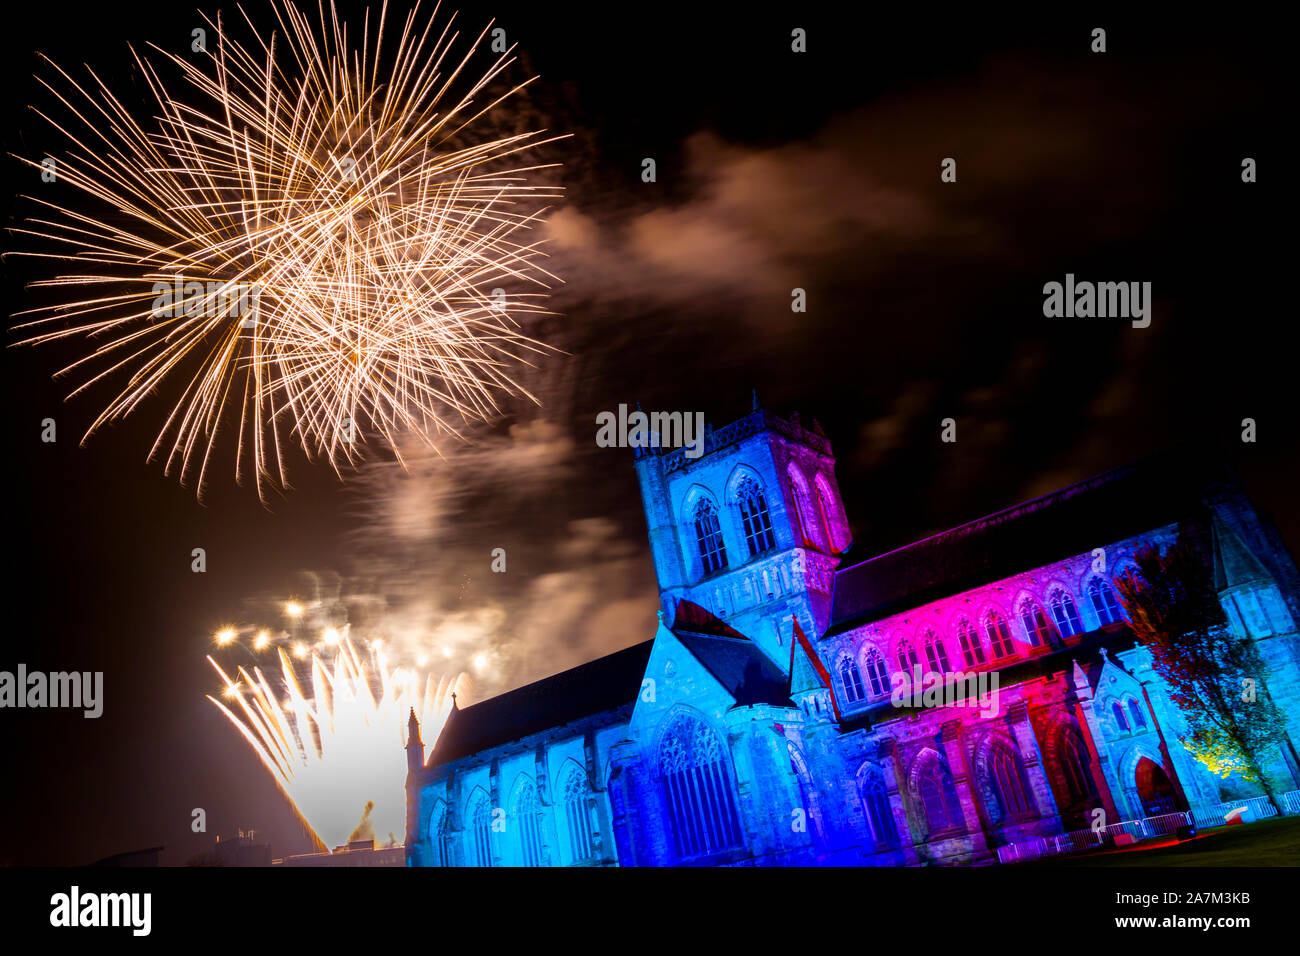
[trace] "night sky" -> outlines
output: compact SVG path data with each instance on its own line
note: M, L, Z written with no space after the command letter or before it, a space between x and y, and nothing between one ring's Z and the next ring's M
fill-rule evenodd
M1295 549L1300 544L1293 310L1281 293L1290 276L1280 135L1291 114L1279 30L1262 21L1145 22L1088 9L1025 22L948 17L927 7L911 21L812 5L709 13L700 3L610 8L464 3L460 14L475 32L494 15L523 53L511 78L542 77L502 120L573 134L544 151L566 193L549 218L555 313L528 330L561 350L523 374L542 405L512 404L500 423L402 472L381 455L342 482L325 468L292 461L293 488L265 507L224 468L213 472L202 500L146 457L166 396L79 446L104 390L63 402L72 384L50 380L77 345L3 350L8 488L5 640L0 669L104 671L105 715L96 721L62 710L0 712L6 824L0 864L83 864L116 852L165 844L164 863L182 864L218 834L255 827L279 855L308 850L308 839L266 772L204 696L219 689L204 659L217 627L265 624L285 597L326 598L336 612L389 629L401 644L452 647L457 668L486 653L476 699L652 637L657 599L630 452L595 447L595 414L625 404L697 412L720 427L749 410L753 388L767 407L817 419L832 440L858 557L866 557L1173 445L1229 448L1246 488ZM126 44L188 48L192 4L69 7L39 32L5 31L4 152L37 158L61 144L25 106L41 100L36 49L69 68L84 61L125 92L134 89ZM1042 286L1069 273L1095 281L1151 281L1153 324L1043 318ZM6 157L5 221L12 226L34 209L14 196L42 188L35 174ZM6 315L30 305L25 286L43 267L5 260ZM189 832L193 807L208 811L208 836ZM1089 53L1090 30L1107 28L1108 53ZM790 52L791 28L808 30L808 53ZM1259 183L1240 182L1245 156L1259 160ZM489 573L490 551L508 552L508 574ZM206 548L208 572L190 573L191 548ZM958 182L940 183L942 158L958 160ZM1258 421L1258 443L1239 442L1244 417ZM938 440L944 417L958 420L958 442ZM39 441L44 417L57 419L59 441ZM793 287L807 289L807 312L790 311ZM657 183L641 182L643 158L657 160Z

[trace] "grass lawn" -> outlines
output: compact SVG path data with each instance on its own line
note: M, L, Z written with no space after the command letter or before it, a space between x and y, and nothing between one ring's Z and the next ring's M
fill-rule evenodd
M1253 867L1300 866L1300 815L1202 831L1197 838L1180 843L1160 845L1160 841L1150 841L1148 850L1141 844L1125 849L1072 854L1024 864L1032 866L1135 867L1159 866L1186 867L1240 866Z

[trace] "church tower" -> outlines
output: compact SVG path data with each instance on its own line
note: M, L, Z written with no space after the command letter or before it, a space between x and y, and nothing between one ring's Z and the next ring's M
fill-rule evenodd
M683 599L702 606L754 641L784 672L791 663L791 621L797 619L805 633L820 635L827 625L834 569L852 542L836 479L831 444L815 422L805 427L797 413L785 418L759 406L756 394L750 414L718 430L706 425L702 453L689 458L687 448L636 447L635 458L663 610L670 623Z

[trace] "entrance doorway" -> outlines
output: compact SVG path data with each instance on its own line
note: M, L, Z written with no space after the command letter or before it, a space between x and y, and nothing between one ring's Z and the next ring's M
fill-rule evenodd
M1185 810L1172 783L1163 768L1147 757L1143 757L1138 764L1135 771L1136 784L1144 815L1148 817L1177 812Z

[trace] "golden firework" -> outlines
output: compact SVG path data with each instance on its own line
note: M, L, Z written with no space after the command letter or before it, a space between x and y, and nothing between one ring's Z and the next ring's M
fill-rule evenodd
M41 80L60 107L41 114L70 144L51 166L28 159L74 193L68 205L33 196L41 211L16 230L49 247L20 253L53 262L61 272L32 286L56 291L57 301L25 311L26 344L77 337L91 345L88 354L60 371L84 376L74 395L100 381L117 380L119 389L85 433L134 412L154 393L170 396L151 455L203 490L219 430L238 420L234 476L253 475L259 493L287 484L284 450L291 443L340 471L371 440L401 458L403 442L426 442L496 414L503 394L528 395L511 371L546 346L523 332L520 317L540 314L552 276L539 265L540 244L529 236L554 189L533 182L542 165L518 165L520 153L551 141L539 130L473 141L475 126L527 83L495 90L514 53L484 51L491 23L461 51L454 15L439 29L437 8L423 17L418 2L392 27L386 2L351 32L332 5L308 14L287 0L271 0L274 25L268 32L238 7L248 41L232 40L220 19L203 18L214 48L183 57L151 45L152 56L131 54L153 100L135 109L93 73L82 83L50 62L56 81ZM180 77L182 94L172 95L156 61Z

